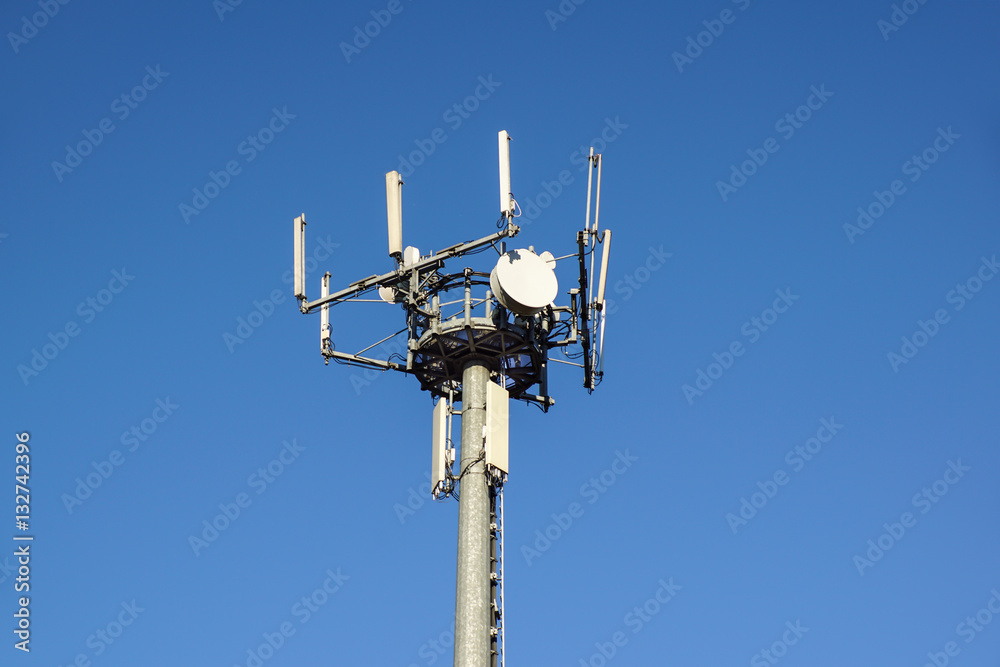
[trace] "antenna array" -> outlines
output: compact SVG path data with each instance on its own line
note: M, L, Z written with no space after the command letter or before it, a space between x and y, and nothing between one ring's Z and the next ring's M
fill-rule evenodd
M423 389L439 398L434 409L432 436L432 492L435 497L456 496L461 484L455 658L456 667L503 664L503 488L508 472L508 399L536 404L546 411L556 402L548 393L548 369L550 360L582 368L585 388L592 393L603 377L603 348L606 320L605 291L610 252L611 230L600 230L601 155L590 151L585 227L577 233L577 252L557 258L547 251L537 255L532 247L506 251L506 241L521 231L515 222L518 209L511 185L509 133L498 132L500 231L475 240L459 243L426 255L402 241L402 180L396 170L385 174L388 250L396 265L390 270L351 282L346 288L330 293L330 272L323 274L319 299L308 300L305 285L305 214L294 219L294 293L302 313L321 312L320 350L324 360L415 375ZM335 306L354 301L373 301L362 297L377 291L380 301L400 305L405 313L405 328L354 353L339 351L333 341L329 312ZM557 306L558 284L555 269L558 261L576 256L578 263L578 285L568 290L569 304ZM500 256L492 270L481 271L468 266L454 272L445 268L448 261L492 249ZM375 346L405 333L406 358L380 360L365 354ZM453 414L462 414L462 458L458 460L450 435ZM549 358L553 351L563 352L565 359ZM487 484L467 482L481 475ZM594 292L595 267L598 278Z

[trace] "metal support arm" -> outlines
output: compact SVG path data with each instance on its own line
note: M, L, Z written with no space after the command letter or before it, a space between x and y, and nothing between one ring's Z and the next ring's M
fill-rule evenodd
M348 288L311 302L302 302L300 309L303 313L309 313L326 304L332 304L349 298L358 296L378 286L389 287L409 279L414 271L418 272L440 268L447 259L464 255L473 250L492 244L501 239L515 236L519 231L519 227L510 223L507 228L491 235L478 240L460 244L431 255L415 263L381 275L375 275L350 284Z
M332 358L344 360L351 364L378 368L382 370L394 370L403 372L407 372L406 366L394 362L379 360L341 352L334 350L326 350L322 355L328 358Z

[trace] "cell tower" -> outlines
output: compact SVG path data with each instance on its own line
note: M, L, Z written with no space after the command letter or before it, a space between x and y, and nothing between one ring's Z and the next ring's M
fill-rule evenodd
M603 377L604 306L611 231L599 229L601 155L590 151L585 226L576 235L577 251L557 258L547 251L536 255L534 248L506 250L506 240L521 231L514 221L520 214L510 185L509 134L499 131L500 214L497 233L422 256L416 247L402 245L402 181L397 171L386 173L388 250L396 268L358 280L331 295L329 271L322 276L320 298L310 301L305 292L305 214L294 219L294 292L303 314L321 311L320 350L324 360L415 375L422 389L436 397L432 425L432 493L435 498L455 497L459 504L454 667L483 667L504 665L503 570L503 489L508 473L508 410L510 398L536 404L546 412L555 402L548 394L547 374L550 361L583 368L584 386L591 393ZM333 344L329 313L332 306L353 301L370 301L376 290L381 301L400 305L405 312L405 328L355 353L340 352ZM579 261L578 284L568 290L569 305L557 306L558 284L555 272L556 262L575 257ZM500 256L490 272L482 272L470 267L449 274L445 261L484 252L492 248ZM362 356L376 346L404 333L407 339L405 362ZM461 414L461 446L458 458L450 435L453 415ZM596 293L593 284L598 245L601 256ZM550 351L560 348L568 359L550 358Z

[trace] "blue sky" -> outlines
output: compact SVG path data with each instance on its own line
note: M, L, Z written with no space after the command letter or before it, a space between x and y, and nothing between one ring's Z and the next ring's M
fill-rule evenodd
M393 267L385 252L384 172L404 171L404 242L426 251L492 233L497 215L496 132L511 133L512 191L525 212L516 244L567 255L583 222L587 183L580 157L594 144L604 157L601 226L614 229L604 383L588 396L577 368L553 368L551 412L511 405L511 472L506 491L507 656L510 665L993 665L1000 650L998 382L1000 107L999 4L993 0L809 3L718 0L704 3L516 2L446 6L407 0L345 3L184 0L156 4L13 1L3 6L0 261L3 301L3 474L13 487L16 433L31 434L31 653L18 652L8 631L0 662L13 665L450 665L457 505L427 499L432 401L412 378L323 365L317 346L319 318L299 315L291 294L291 220L307 213L311 292L328 269L335 287ZM375 303L335 308L332 327L339 349L358 349L401 327L401 310ZM8 492L8 546L0 551L2 613L16 611L13 493ZM573 280L573 266L559 266L561 303Z

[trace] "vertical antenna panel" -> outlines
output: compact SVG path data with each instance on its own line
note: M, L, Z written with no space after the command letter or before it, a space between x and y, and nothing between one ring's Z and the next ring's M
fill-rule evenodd
M297 299L305 299L305 230L306 221L304 213L294 219L294 294Z
M600 195L601 191L601 175L602 155L598 153L595 157L598 175L597 173L596 195L594 223L592 233L596 234L598 230L599 220Z
M604 360L603 350L605 326L605 315L602 313L599 331L599 337L597 347L598 362L597 375L603 376Z
M507 390L493 382L487 382L486 413L485 463L498 469L505 473L509 472L508 466L509 394Z
M589 231L590 227L590 218L592 195L593 173L593 168L594 152L593 147L591 147L588 159L588 175L587 198L585 224L584 229Z
M596 299L598 304L601 304L601 308L603 309L605 291L610 251L611 239L611 230L605 230L602 241L603 249L598 286L597 296Z
M386 173L386 189L388 236L388 247L389 255L398 259L402 256L402 216L401 187L403 183L397 170Z
M433 413L432 442L432 452L431 473L432 491L435 495L440 485L446 480L447 432L448 401L446 398L440 398L434 408Z
M324 304L321 308L321 352L325 352L330 345L331 341L331 328L329 322L329 304ZM331 275L328 271L322 278L321 287L321 296L325 298L329 295L329 283Z
M596 222L598 215L600 184L600 154L594 154L592 146L590 157L591 167L589 171L588 186L587 221L588 226L586 229L590 236L590 245L592 249L596 250L597 237L595 231L597 227ZM598 172L597 193L597 203L595 206L595 223L592 228L589 226L590 220L591 186L593 171L596 168ZM593 287L596 252L591 252L591 258L588 291L588 294L593 295Z
M592 330L595 338L592 348L592 357L590 367L589 389L593 390L596 386L596 379L603 375L603 347L606 318L604 295L605 295L606 280L609 262L611 235L611 230L605 230L602 241L603 249L598 285L598 289L594 303L599 314L599 327Z
M501 215L508 216L512 211L513 207L512 202L510 170L510 162L509 145L510 137L504 129L498 133L499 163L500 193L500 207Z

